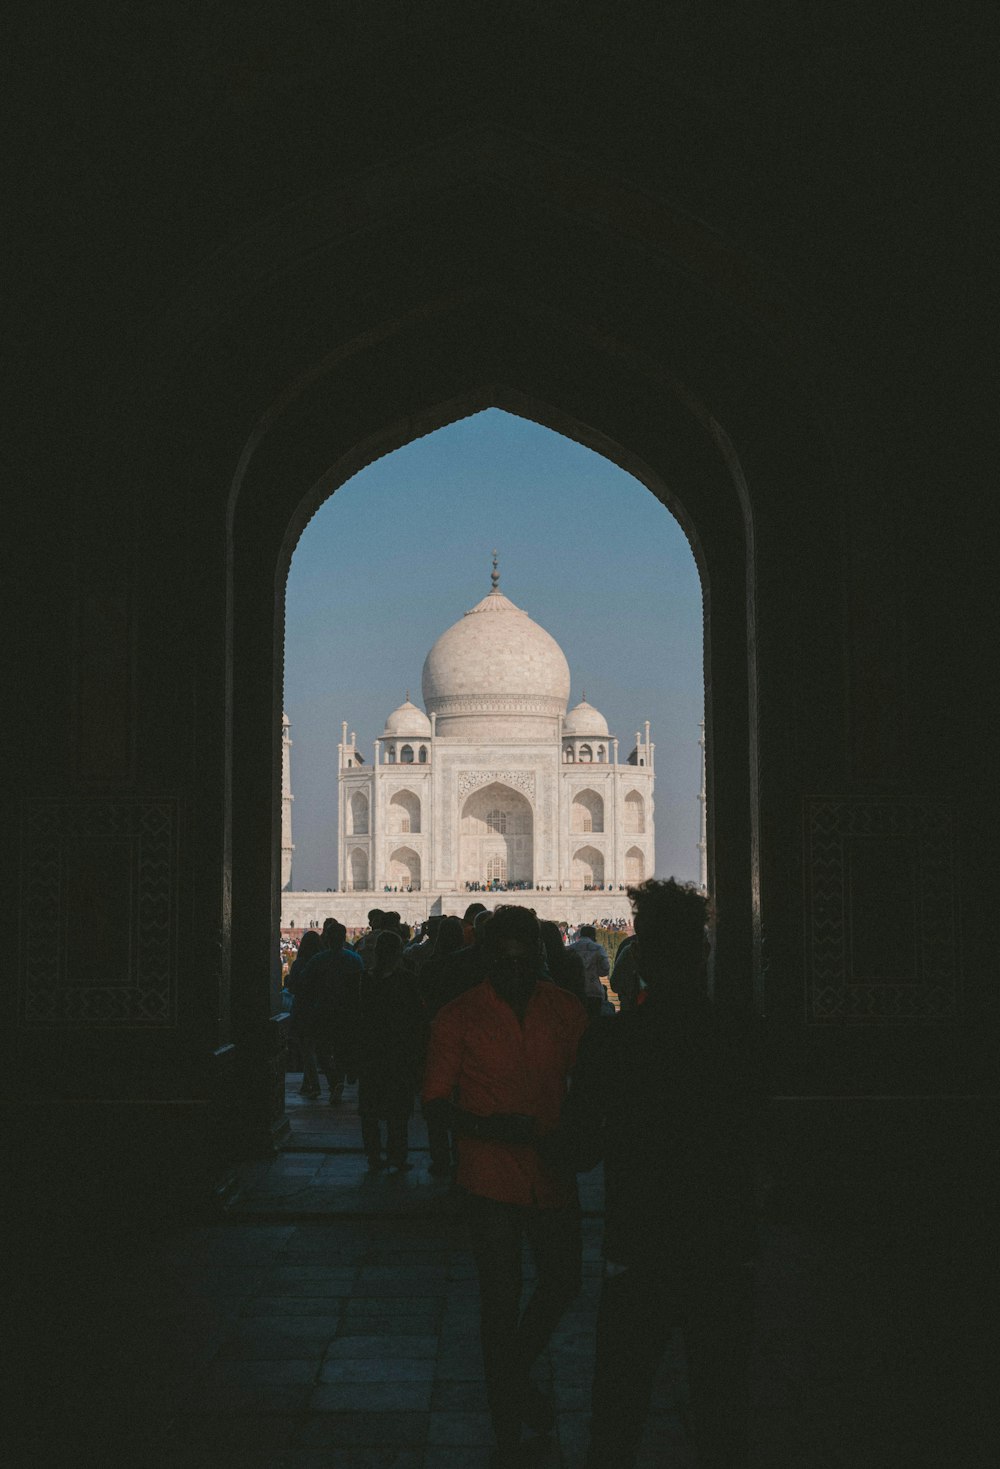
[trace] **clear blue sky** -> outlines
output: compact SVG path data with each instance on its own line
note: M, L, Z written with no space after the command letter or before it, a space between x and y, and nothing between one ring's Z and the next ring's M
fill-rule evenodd
M402 702L407 690L419 705L423 659L437 637L489 591L492 549L499 551L502 591L554 637L564 650L572 675L571 705L585 695L604 715L625 759L637 730L648 717L656 750L656 875L697 880L700 764L697 728L704 712L701 589L691 549L678 523L644 486L601 456L539 425L498 410L487 410L411 443L359 472L321 506L302 535L291 562L286 603L285 707L291 721L294 861L292 883L297 890L336 888L336 750L342 718L355 730L367 760L387 714Z

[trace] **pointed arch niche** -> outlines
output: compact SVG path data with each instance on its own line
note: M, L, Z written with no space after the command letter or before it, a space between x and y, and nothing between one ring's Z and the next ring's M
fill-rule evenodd
M278 886L258 854L270 848L280 873L280 720L285 576L298 536L319 504L368 463L419 436L487 407L498 407L544 425L603 454L647 486L685 528L701 575L706 615L706 715L709 881L720 913L713 952L718 973L730 976L734 996L750 974L759 974L759 904L754 530L750 496L736 448L707 404L677 377L628 348L614 355L572 315L539 323L532 307L523 318L524 334L501 329L516 299L500 289L501 312L483 299L458 315L445 306L315 363L261 411L260 426L241 456L230 497L228 546L227 663L233 677L227 698L228 762L225 815L233 897L224 921L228 974L258 973L263 951L277 952ZM784 416L777 445L769 398L752 425L744 414L738 437L755 434L755 472L766 480L769 465L783 484L798 466L816 474L812 425L804 418L798 423L800 458L791 452L793 414ZM236 1004L250 1035L258 1012L249 997ZM273 636L273 657L261 658L268 628ZM712 692L725 688L717 717ZM339 416L328 411L331 402L349 405Z

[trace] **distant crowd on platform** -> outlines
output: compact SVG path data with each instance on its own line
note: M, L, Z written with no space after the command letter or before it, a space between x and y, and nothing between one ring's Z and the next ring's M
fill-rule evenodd
M582 1240L576 1175L603 1161L605 1182L604 1275L597 1317L587 1469L633 1469L655 1375L675 1325L685 1330L692 1423L701 1469L746 1469L746 1363L752 1315L753 1193L749 1183L747 1090L732 1047L707 995L708 903L702 892L670 880L630 888L635 930L614 944L614 964L594 925L540 922L530 906L470 904L462 915L431 915L414 933L395 911L370 910L368 928L354 937L333 917L303 933L285 978L284 993L302 1073L301 1096L317 1101L325 1077L330 1107L343 1106L344 1086L356 1084L361 1141L370 1172L409 1170L409 1125L417 1097L426 1120L430 1174L448 1180L461 1196L479 1283L481 1359L499 1466L519 1465L522 1433L548 1434L555 1424L555 1406L530 1371L582 1285ZM534 1257L535 1285L522 1310L522 1250L526 1241Z
M466 881L464 885L465 892L497 892L520 891L551 891L551 887L534 888L533 884L525 880L510 881L494 878L484 881Z

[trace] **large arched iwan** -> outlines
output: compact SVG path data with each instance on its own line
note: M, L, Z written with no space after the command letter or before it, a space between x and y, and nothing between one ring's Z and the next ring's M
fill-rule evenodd
M717 905L713 981L718 1000L748 1014L760 1003L760 916L758 888L754 628L753 531L749 497L735 448L706 413L701 422L704 456L714 462L716 493L706 492L704 472L692 497L671 471L670 455L655 464L590 420L520 390L490 384L394 419L345 448L309 484L295 483L298 466L274 451L272 420L248 447L233 485L229 513L227 746L230 752L227 809L233 1010L259 1022L275 1003L280 982L277 957L280 875L280 751L284 642L284 592L292 554L301 533L319 505L362 468L410 441L491 406L527 418L599 452L644 484L683 526L698 567L703 596L709 886ZM266 974L271 984L248 993L249 976Z

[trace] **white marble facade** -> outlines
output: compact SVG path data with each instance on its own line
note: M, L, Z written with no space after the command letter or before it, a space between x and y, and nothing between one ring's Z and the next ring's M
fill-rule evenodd
M654 874L654 748L646 721L625 761L601 713L584 699L567 712L571 673L562 650L551 636L500 592L495 560L490 593L439 638L425 659L422 678L423 711L408 698L389 717L368 761L344 722L338 747L338 893L282 892L282 927L303 927L332 913L352 928L364 924L369 907L392 907L412 923L434 912L461 912L474 897L488 903L525 900L543 916L578 921L630 915L624 887ZM465 884L495 880L529 886L523 895L470 893ZM284 781L282 857L291 858L291 787ZM288 768L289 732L286 718L283 730L284 774Z

